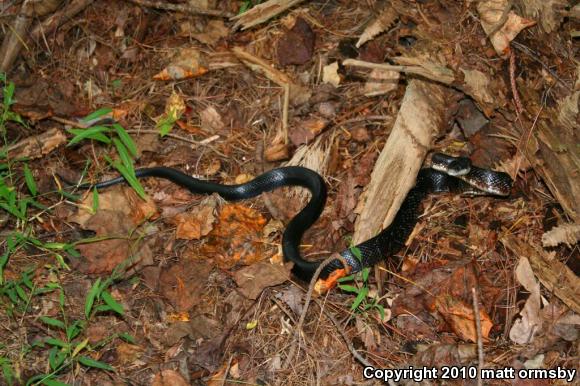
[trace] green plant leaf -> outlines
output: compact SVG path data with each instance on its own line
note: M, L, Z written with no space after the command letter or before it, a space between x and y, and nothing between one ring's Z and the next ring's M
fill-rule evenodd
M354 280L355 276L356 275L352 274L347 276L339 278L337 281L339 283L346 282Z
M68 142L67 146L71 146L80 142L85 139L91 139L106 143L111 143L111 141L104 133L110 132L112 130L108 127L100 125L85 129L67 129L68 132L75 136Z
M80 320L76 320L66 329L66 333L68 341L70 341L77 337L79 333L83 330L85 323L84 321Z
M351 247L350 250L356 258L360 261L362 261L362 254L360 249L356 247Z
M116 130L117 134L132 156L135 157L137 156L138 152L137 148L134 142L130 136L127 132L120 124L116 123L111 126Z
M64 322L60 321L60 320L45 316L40 316L39 319L44 323L50 326L59 328L60 329L65 330L65 326Z
M57 347L52 347L50 351L49 352L49 364L52 370L57 370L62 364L66 358L66 354Z
M63 250L70 244L64 243L48 242L41 245L45 248L53 250Z
M363 281L364 282L366 283L368 280L369 275L370 271L370 267L364 267L361 273Z
M100 283L101 285L101 280L102 279L98 278L93 285L90 290L87 296L85 303L85 315L87 319L89 319L93 306L95 300L101 290Z
M113 142L115 146L120 157L122 163L127 169L129 171L134 175L134 169L133 162L129 154L127 149L123 143L119 140L117 138L113 138Z
M83 365L89 367L97 368L103 370L114 371L114 368L108 364L103 362L101 362L85 356L79 356L78 358L78 362Z
M10 386L14 385L14 372L12 368L11 363L7 358L1 357L0 358L0 365L4 379L7 383Z
M69 384L64 383L57 380L51 377L52 378L47 378L42 381L42 384L46 386L69 386Z
M49 344L49 345L63 348L68 347L68 344L64 342L61 340L54 338L48 338L44 340L44 343Z
M32 196L36 196L37 192L38 192L36 183L35 182L34 178L28 164L24 164L24 175L26 184Z
M113 110L110 108L101 108L91 113L80 120L80 121L84 123L88 123L105 115L112 113Z
M123 306L116 301L108 291L103 291L100 296L103 301L115 312L121 315L124 315L124 311Z
M146 200L146 194L143 187L142 187L134 173L132 173L122 164L118 162L113 162L112 164L128 182L130 186L134 189L143 200Z
M344 285L340 284L339 283L338 288L346 292L357 293L359 292L359 289L353 286L349 285Z
M133 344L136 342L135 338L131 335L127 333L119 333L118 336L123 340L129 343Z
M369 289L368 287L362 287L358 293L357 297L356 297L351 306L351 311L352 311L356 310L361 303L365 298L368 293Z

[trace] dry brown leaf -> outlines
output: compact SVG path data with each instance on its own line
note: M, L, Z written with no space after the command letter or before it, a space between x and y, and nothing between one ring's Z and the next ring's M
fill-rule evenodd
M99 194L99 209L94 215L89 209L92 205L92 195L88 195L82 202L77 213L70 216L68 220L80 224L82 228L94 231L97 237L103 237L107 239L78 245L77 248L86 261L79 261L75 263L78 269L85 273L101 273L110 272L119 264L129 258L133 259L130 266L138 264L147 265L152 262L152 253L146 243L136 243L131 237L133 230L145 220L152 217L156 212L156 207L152 200L148 198L144 201L131 189L123 187L116 187Z
M578 129L579 102L580 96L580 91L577 91L564 98L558 102L558 121L563 127L571 132Z
M143 347L136 345L122 342L117 345L116 350L118 360L120 364L125 365L130 365L140 358L144 351L145 351Z
M155 375L151 384L151 386L188 386L189 384L180 373L174 370L170 369L165 369L167 370L163 370Z
M567 266L545 253L541 247L530 242L526 242L512 235L506 235L501 240L503 244L517 255L527 257L537 277L550 293L552 293L561 300L575 312L580 313L580 278Z
M219 216L219 222L209 234L206 238L207 242L201 249L203 255L215 258L221 268L230 268L238 264L247 265L265 259L264 250L264 246L262 240L262 231L267 221L258 211L239 204L227 204L222 207Z
M177 224L176 233L176 239L194 240L198 240L202 237L210 233L216 220L215 211L217 204L216 198L210 197L202 201L199 206L193 208L190 212L177 214L173 220Z
M556 30L561 23L565 15L562 11L565 9L569 2L564 0L527 0L520 3L524 10L525 15L539 21L542 28L545 32L550 33Z
M477 9L480 16L481 23L484 30L488 35L491 33L490 39L493 46L498 55L505 56L509 54L510 43L523 29L537 24L534 20L523 18L514 13L513 11L509 11L507 18L501 28L495 32L496 25L502 21L503 12L507 9L508 0L482 0L477 3Z
M501 100L493 93L491 86L491 81L487 75L480 71L472 69L461 69L464 75L464 84L462 88L464 92L470 96L481 106L484 111L486 116L490 116Z
M201 126L212 133L220 132L225 128L225 124L223 122L221 114L218 112L214 106L209 106L200 112Z
M526 344L532 342L535 335L539 332L539 328L542 324L540 311L541 303L540 285L536 278L529 262L526 257L521 256L515 271L517 279L530 294L520 314L522 318L515 320L509 333L510 339L514 342L520 344Z
M159 292L174 306L177 311L186 311L190 309L201 300L201 296L192 296L192 294L199 294L203 289L207 281L208 276L214 266L209 261L202 261L180 260L169 268L162 271L159 277Z
M153 76L153 80L160 80L164 81L169 80L178 80L191 78L201 76L208 72L208 65L205 58L197 49L191 48L186 48L180 50L174 57L169 65L160 72Z
M288 280L289 281L291 265L289 264L282 266L276 264L272 264L267 261L262 261L235 272L234 279L239 288L240 292L249 299L257 299L257 298L265 288L281 284Z
M294 128L290 131L289 135L290 139L295 146L299 146L303 144L308 143L311 141L326 128L329 122L325 119L313 118L302 121Z
M289 157L289 152L288 145L284 143L275 143L267 147L264 152L264 156L265 160L269 162L273 162L287 160Z
M281 37L278 42L277 53L278 62L282 67L293 64L296 65L301 65L306 63L311 60L314 49L315 38L316 36L314 32L308 23L299 16L295 21L294 26Z
M397 11L389 4L378 16L370 25L366 27L356 44L356 47L359 47L379 34L384 31L391 27L394 22L398 16Z
M226 38L229 34L229 30L225 25L223 19L214 19L209 21L201 30L197 27L199 23L196 19L189 19L179 24L180 30L179 36L184 36L191 37L205 44L212 46L216 44L221 38Z
M564 243L570 247L571 247L580 241L580 224L563 224L558 226L557 226L542 235L542 243L544 247L554 247L559 244Z
M459 299L454 298L448 295L444 294L436 297L436 308L457 336L464 340L468 340L473 342L477 342L477 335L476 324L473 306ZM481 334L483 339L486 340L489 338L489 333L494 324L485 310L480 307L479 314L481 325Z

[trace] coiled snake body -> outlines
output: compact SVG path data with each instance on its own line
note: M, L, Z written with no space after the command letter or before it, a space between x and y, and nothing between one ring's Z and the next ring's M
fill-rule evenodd
M419 204L428 193L451 192L472 195L491 195L506 196L510 193L512 180L506 173L493 171L472 166L468 158L453 157L437 153L432 156L432 167L421 169L418 174L415 186L409 191L391 225L384 229L374 237L355 246L360 252L360 259L355 256L351 248L340 253L345 259L353 272L357 272L382 260L398 252L402 247L417 222ZM307 188L312 195L307 205L288 223L281 240L284 258L294 263L293 273L302 279L309 281L321 262L306 261L301 257L299 248L303 234L319 217L325 205L327 192L325 183L322 177L312 170L302 167L291 166L273 169L248 182L237 185L224 185L198 179L190 176L178 170L166 167L141 168L135 171L136 177L156 177L166 179L197 194L206 194L217 193L226 200L235 200L248 199L283 186L299 186ZM125 181L121 176L95 185L83 184L81 188L105 188ZM336 269L344 268L338 259L331 262L321 273L323 279Z

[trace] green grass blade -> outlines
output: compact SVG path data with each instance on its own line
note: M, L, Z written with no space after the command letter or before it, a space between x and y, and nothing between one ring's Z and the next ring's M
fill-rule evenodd
M360 289L360 291L351 306L351 311L353 311L358 308L358 307L365 298L368 293L369 289L368 287L364 287Z
M118 162L113 162L113 165L127 181L129 184L138 194L143 200L146 200L146 194L143 187L142 187L134 173L132 173L122 164Z
M96 126L86 129L67 129L68 132L75 136L68 142L67 146L71 146L80 142L85 139L92 139L107 143L111 142L109 138L103 134L112 130L108 127L104 126Z
M44 323L50 326L55 327L60 329L65 330L65 326L64 322L61 321L50 317L44 316L40 316L39 319Z
M93 285L90 290L87 296L85 304L85 315L87 319L89 319L91 312L93 308L94 302L98 294L99 294L101 290L100 283L101 285L101 280L102 279L98 278Z
M103 370L114 371L113 367L106 363L99 361L93 359L85 356L79 356L78 358L78 362L83 365L89 367L97 368Z
M132 156L135 157L137 156L138 152L137 148L134 142L130 136L127 132L120 124L116 123L112 125L112 126L123 143L129 151Z
M32 196L36 196L38 189L31 171L28 165L29 164L24 164L24 175L26 184Z
M94 120L106 115L112 113L112 109L110 108L101 108L91 113L80 120L82 122L87 123Z
M122 164L132 173L130 174L134 174L134 168L132 159L127 149L123 143L119 140L117 138L113 138L113 142L117 150L120 157Z
M115 312L121 315L124 315L124 310L123 306L116 301L109 292L105 291L104 290L101 294L101 296L102 300Z

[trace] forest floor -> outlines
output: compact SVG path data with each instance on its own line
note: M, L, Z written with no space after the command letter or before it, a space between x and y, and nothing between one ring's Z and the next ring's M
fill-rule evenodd
M79 11L53 25L45 20L82 1L65 2L48 14L37 9L14 62L2 77L0 199L0 385L218 385L381 384L366 378L365 364L378 369L417 369L394 383L533 385L567 384L580 368L580 273L578 178L579 163L578 102L580 93L579 34L580 9L576 1L428 0L293 2L271 1L234 19L229 18L254 5L248 0L165 1L85 1ZM282 260L281 237L287 223L308 201L308 195L295 188L284 188L244 201L228 202L215 195L195 195L169 181L154 178L134 179L134 168L160 166L174 167L198 178L224 184L244 183L270 169L289 164L310 167L325 177L329 196L321 217L303 238L302 255L318 261L352 246L365 209L382 221L387 214L364 206L389 133L404 121L399 108L406 103L419 109L432 104L443 107L436 132L422 151L469 156L474 165L508 173L515 180L509 198L433 194L424 200L415 230L397 255L328 291L310 296L308 284L291 275L291 264ZM8 40L24 1L0 5L0 37ZM102 181L121 174L130 182L97 191L71 187L69 183ZM410 100L410 83L439 87L445 98ZM372 373L395 378L395 372Z

